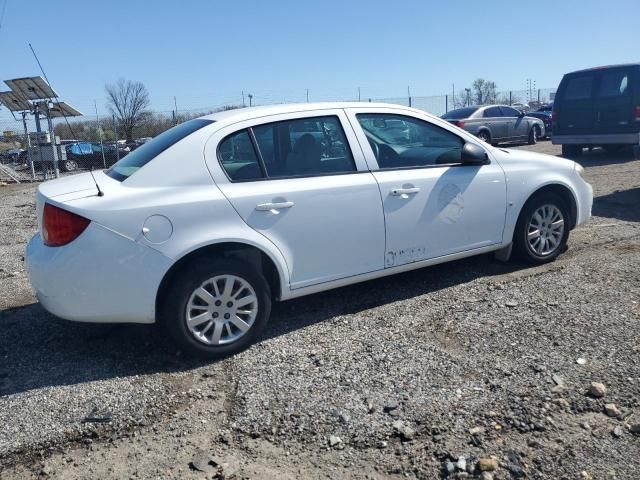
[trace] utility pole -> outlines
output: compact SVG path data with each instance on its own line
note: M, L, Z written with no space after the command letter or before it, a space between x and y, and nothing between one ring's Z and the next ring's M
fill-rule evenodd
M94 105L96 116L97 128L99 136L100 141L103 164L103 165L106 170L106 162L103 143L103 139L102 130L99 119L96 100L94 98Z
M116 158L118 162L120 160L119 155L118 140L118 136L116 122L115 115L112 116L112 117L114 136L116 154Z
M249 101L249 105L250 107L252 106L252 102L253 94L248 94Z
M245 107L245 98L244 91L242 91L242 106Z
M452 83L452 103L454 108L456 108L455 101L455 83Z
M307 87L306 92L306 102L309 103L309 90Z
M358 102L362 101L361 100L361 91L359 86L358 88Z
M176 96L174 96L175 118L176 123L177 123L178 113L177 101Z
M408 106L411 107L412 105L412 100L410 90L410 86L407 86L408 102Z

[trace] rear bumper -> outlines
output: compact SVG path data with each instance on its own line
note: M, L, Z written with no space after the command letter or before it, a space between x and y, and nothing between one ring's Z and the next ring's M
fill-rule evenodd
M153 323L155 319L155 307L156 293L161 280L173 261L150 248L113 232L93 222L78 238L68 245L60 247L46 247L38 233L33 237L26 248L25 262L29 278L38 299L46 310L63 319L87 322L114 323L130 322L137 323Z
M634 132L636 133L614 134L593 134L571 135L562 135L556 134L552 135L552 144L598 145L617 144L640 145L640 132Z

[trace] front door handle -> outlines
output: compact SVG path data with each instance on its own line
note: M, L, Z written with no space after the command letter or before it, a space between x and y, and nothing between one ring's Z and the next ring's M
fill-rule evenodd
M407 188L396 188L391 190L391 195L395 196L399 196L402 198L407 198L410 196L409 195L418 193L421 189L418 187L409 187Z
M255 207L255 210L260 211L269 211L275 214L279 213L279 210L283 209L290 208L294 206L294 202L288 201L280 202L268 203L260 204Z

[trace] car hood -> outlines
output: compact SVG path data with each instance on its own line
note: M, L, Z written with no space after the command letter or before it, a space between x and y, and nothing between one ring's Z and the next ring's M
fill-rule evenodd
M494 152L497 157L499 162L504 165L522 163L524 162L533 163L540 167L547 166L553 169L558 169L558 168L570 170L575 168L575 162L561 157L541 153L533 152L522 149L512 149L494 148Z

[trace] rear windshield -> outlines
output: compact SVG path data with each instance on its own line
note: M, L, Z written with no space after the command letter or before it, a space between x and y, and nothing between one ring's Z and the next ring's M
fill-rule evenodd
M199 119L193 119L180 124L164 132L147 142L128 154L121 160L112 166L105 174L119 181L123 181L149 162L158 155L165 150L194 132L214 122L213 120Z
M462 108L450 111L444 114L441 118L446 119L462 119L467 118L477 111L479 107L468 107L466 108Z

